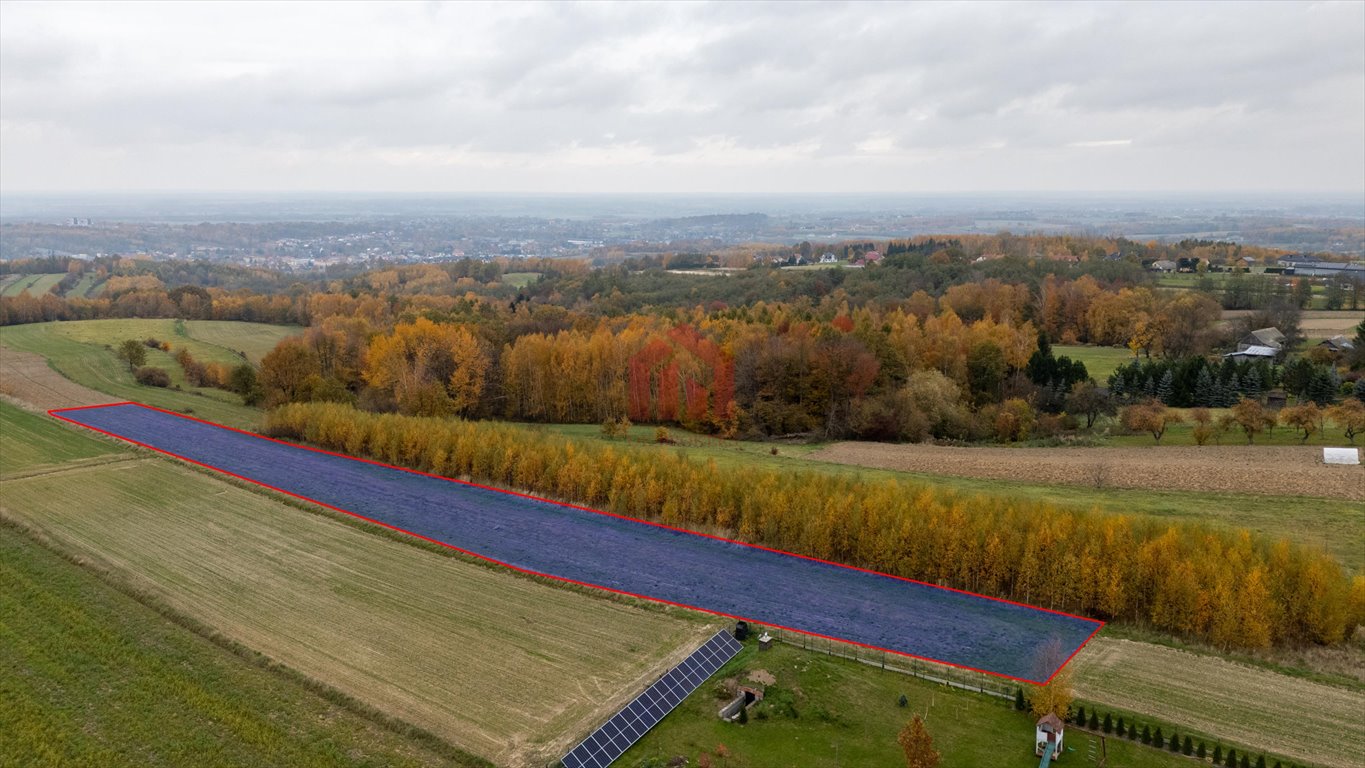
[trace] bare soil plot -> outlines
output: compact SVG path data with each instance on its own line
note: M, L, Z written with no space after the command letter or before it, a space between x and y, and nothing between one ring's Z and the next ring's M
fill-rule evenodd
M1076 693L1084 699L1130 711L1155 713L1164 719L1206 733L1217 734L1235 742L1333 768L1355 768L1362 765L1361 755L1365 755L1365 693L1292 677L1211 656L1121 639L1096 638L1072 661Z
M424 728L470 751L505 765L545 765L714 631L715 625L559 589L393 541L157 459L145 459L0 482L0 514L15 519L230 638L389 714Z
M1308 446L1257 446L1044 448L968 447L841 442L807 455L808 459L922 473L1013 480L1037 483L1128 488L1202 491L1365 500L1365 467L1323 466L1320 448Z
M0 346L0 394L5 394L41 410L118 402L118 398L77 384L49 367L47 360L40 355Z

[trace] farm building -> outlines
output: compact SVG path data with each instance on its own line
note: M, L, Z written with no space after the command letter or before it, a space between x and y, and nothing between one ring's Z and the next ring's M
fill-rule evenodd
M1354 349L1355 345L1352 339L1344 335L1337 335L1320 342L1319 346L1327 349L1333 352L1347 352Z
M1269 347L1278 351L1282 346L1285 339L1285 335L1273 326L1252 331L1238 343L1238 351L1249 347L1256 346Z
M1046 764L1049 759L1056 759L1061 753L1063 746L1064 723L1054 713L1048 713L1037 721L1035 735L1035 756L1045 758L1042 764Z
M1239 344L1240 349L1234 352L1226 353L1223 357L1238 362L1260 360L1273 360L1279 352L1279 349L1266 346L1252 345L1243 346Z
M1357 280L1365 280L1365 263L1352 263L1328 261L1308 256L1294 256L1282 258L1278 261L1278 265L1285 268L1285 274L1314 277L1334 277Z
M1269 327L1252 331L1239 341L1235 351L1224 355L1225 358L1237 361L1269 360L1273 359L1281 352L1285 338L1284 334L1274 327Z

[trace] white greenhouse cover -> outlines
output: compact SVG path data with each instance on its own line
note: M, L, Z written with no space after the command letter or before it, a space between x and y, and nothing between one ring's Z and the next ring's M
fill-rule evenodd
M1327 464L1360 465L1359 450L1356 448L1343 448L1325 447L1323 450L1323 462Z

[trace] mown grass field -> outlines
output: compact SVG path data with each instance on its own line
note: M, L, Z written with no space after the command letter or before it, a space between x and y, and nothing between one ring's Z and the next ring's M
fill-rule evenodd
M104 280L100 275L93 273L88 273L83 275L76 285L71 288L65 295L69 298L96 298L102 290Z
M26 291L34 298L39 297L48 292L65 277L65 273L57 273L53 274L35 274L25 275L6 284L0 292L0 296L11 297L16 297Z
M237 427L253 427L259 418L260 410L242 405L239 396L222 390L189 387L178 364L169 353L148 349L147 364L166 369L181 391L138 385L125 363L118 359L114 350L123 340L154 338L171 343L173 352L184 345L200 361L239 364L244 360L234 349L187 335L174 320L120 319L31 324L0 328L0 345L43 355L55 370L75 382L121 399L141 402L165 409L192 413L198 417ZM242 323L238 333L244 338L284 337L296 331L287 327ZM211 328L221 336L225 329Z
M1193 520L1222 526L1244 527L1273 536L1324 546L1351 569L1365 569L1365 548L1362 544L1362 511L1358 504L1350 501L1304 497L1128 489L1053 485L1002 480L902 472L812 460L805 457L825 446L818 444L775 445L771 443L720 440L671 429L669 434L677 443L665 446L654 442L654 427L633 427L628 439L602 437L599 427L591 425L548 425L545 429L580 439L607 441L627 451L679 451L691 458L730 467L750 466L781 471L816 471L875 480L897 478L964 493L1016 498L1074 507ZM1026 459L1028 449L1020 448L1020 457Z
M229 321L191 320L184 322L184 329L189 338L223 349L243 353L245 358L256 364L283 339L302 333L305 329L294 326L283 326Z
M567 740L590 729L611 705L623 703L713 628L709 621L668 611L648 610L558 588L416 547L323 515L310 513L160 458L139 459L9 479L0 484L0 513L196 621L309 677L497 763L519 765L557 757Z
M1085 364L1088 374L1101 386L1105 386L1109 376L1119 367L1135 360L1130 350L1122 348L1086 345L1063 345L1053 344L1052 349L1055 356L1065 356Z
M0 453L0 480L20 472L30 472L51 466L106 457L124 453L112 443L89 439L71 429L55 428L50 418L20 409L6 402L0 401Z
M1193 732L1217 734L1227 740L1306 762L1342 768L1360 766L1360 756L1365 754L1365 691L1293 678L1269 670L1208 655L1122 639L1096 638L1073 661L1077 693L1088 701L1130 712L1159 712L1164 720L1186 726Z
M508 272L503 274L501 282L508 285L519 288L525 287L536 281L540 276L541 272Z
M401 734L320 695L287 676L249 661L181 626L9 526L0 523L0 669L0 701L0 765L101 767L286 765L309 766L390 766L481 765L482 761Z
M702 753L709 753L713 764L731 768L871 766L901 766L905 761L896 739L900 730L915 712L926 717L926 725L942 758L941 768L1032 768L1039 763L1033 752L1034 718L1014 710L1011 702L955 689L846 660L778 644L764 653L751 644L624 755L618 764L631 767L655 757L661 765L676 755L686 755L694 766ZM762 669L776 678L764 702L755 705L747 724L723 723L716 714L727 700L717 695L718 681L730 676L749 686L748 674ZM1109 766L1128 768L1160 768L1191 765L1191 760L1113 738L1109 740ZM1087 760L1090 736L1068 733L1062 765L1094 765ZM722 762L716 758L716 748L723 743L730 756ZM900 695L906 695L908 707L897 706Z

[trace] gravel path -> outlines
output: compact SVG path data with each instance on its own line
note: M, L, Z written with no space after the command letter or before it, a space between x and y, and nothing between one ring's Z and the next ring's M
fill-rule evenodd
M1321 463L1321 448L1309 446L1251 446L1048 448L963 447L841 442L807 455L808 459L894 470L953 476L1021 481L1039 484L1106 485L1110 487L1320 497L1365 501L1365 466L1329 466Z

